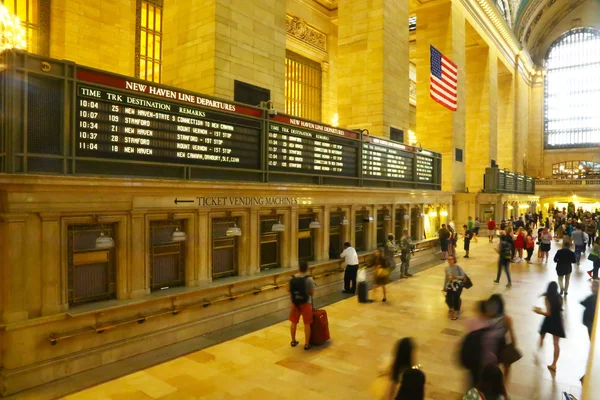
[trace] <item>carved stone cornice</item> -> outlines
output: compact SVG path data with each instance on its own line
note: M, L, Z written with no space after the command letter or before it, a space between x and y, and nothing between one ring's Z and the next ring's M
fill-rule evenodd
M310 46L325 52L327 51L327 35L324 33L309 25L303 20L298 17L287 14L286 19L286 34Z

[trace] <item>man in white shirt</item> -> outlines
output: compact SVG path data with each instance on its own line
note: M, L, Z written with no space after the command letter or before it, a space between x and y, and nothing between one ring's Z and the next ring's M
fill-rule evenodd
M357 286L357 274L359 266L359 262L357 253L355 249L351 246L349 242L345 242L343 246L344 250L339 257L345 259L346 267L344 277L344 293L355 294Z

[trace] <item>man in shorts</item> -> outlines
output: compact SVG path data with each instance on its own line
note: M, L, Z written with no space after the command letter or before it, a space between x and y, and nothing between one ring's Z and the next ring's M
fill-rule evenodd
M291 323L290 334L291 332L291 346L296 347L299 343L296 339L297 326L301 315L303 320L305 336L305 342L304 349L308 350L310 347L311 325L313 321L313 307L310 299L314 295L315 283L313 279L308 272L308 268L307 264L302 264L299 269L299 273L294 275L290 281L288 289L291 295L292 303L289 319Z

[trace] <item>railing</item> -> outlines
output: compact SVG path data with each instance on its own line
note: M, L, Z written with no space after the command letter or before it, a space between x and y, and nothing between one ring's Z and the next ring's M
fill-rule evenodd
M600 185L600 179L536 179L536 185L543 186L583 186L596 185Z

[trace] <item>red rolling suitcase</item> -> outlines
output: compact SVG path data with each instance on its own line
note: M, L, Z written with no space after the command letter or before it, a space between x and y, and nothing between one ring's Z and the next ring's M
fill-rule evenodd
M330 335L329 331L327 314L325 310L313 310L313 321L311 325L311 330L310 343L314 345L320 345L324 343L330 339Z

